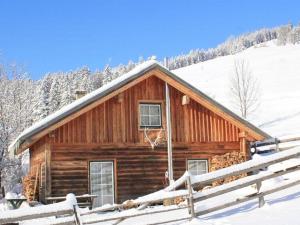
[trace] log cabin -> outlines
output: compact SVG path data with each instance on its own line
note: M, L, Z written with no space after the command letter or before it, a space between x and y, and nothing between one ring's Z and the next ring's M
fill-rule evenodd
M154 60L149 60L109 83L77 100L45 118L24 131L19 136L10 146L10 150L18 154L28 149L30 153L30 174L38 174L40 200L53 196L64 196L68 193L83 194L97 194L95 206L100 206L107 203L117 203L159 190L166 184L166 174L177 180L187 169L193 174L202 174L210 171L210 160L213 156L235 151L248 155L248 142L269 138L268 134L241 118L188 83L184 81Z

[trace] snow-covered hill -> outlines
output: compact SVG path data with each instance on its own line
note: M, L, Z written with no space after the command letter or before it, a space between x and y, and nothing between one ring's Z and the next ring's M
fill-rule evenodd
M235 111L231 101L229 88L230 84L230 78L233 72L235 59L242 59L248 62L254 76L258 78L261 88L261 97L259 109L248 119L253 123L258 126L271 135L277 137L300 135L300 45L292 45L278 46L273 41L252 47L237 54L221 57L172 71L178 75L230 109Z

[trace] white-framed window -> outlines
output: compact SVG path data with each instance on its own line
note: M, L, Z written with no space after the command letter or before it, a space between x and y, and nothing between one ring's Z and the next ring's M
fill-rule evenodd
M141 103L139 104L140 120L140 127L143 128L159 128L162 126L161 111L161 104L157 103Z
M90 162L90 186L91 194L95 194L99 197L95 198L93 207L97 207L102 206L106 204L113 204L114 202L114 165L113 161L94 161Z
M204 174L208 172L208 162L207 160L199 159L192 159L187 161L188 163L188 168L187 168L189 172L193 175L199 175Z

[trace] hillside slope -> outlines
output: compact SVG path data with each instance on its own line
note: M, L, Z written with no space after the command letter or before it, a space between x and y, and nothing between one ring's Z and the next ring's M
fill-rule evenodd
M258 126L271 135L277 137L300 135L300 45L291 45L279 46L275 45L274 40L260 45L252 47L237 54L221 57L172 71L176 74L188 82L192 84L230 109L238 113L234 108L231 100L229 88L230 78L233 72L235 59L243 59L247 61L253 73L259 80L261 88L261 96L260 105L257 111L248 119L253 123Z

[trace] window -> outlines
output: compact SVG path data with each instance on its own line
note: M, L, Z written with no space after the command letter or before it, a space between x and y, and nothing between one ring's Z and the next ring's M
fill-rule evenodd
M139 105L140 109L140 127L143 128L147 127L148 128L160 128L162 123L161 120L161 104L147 103L142 103Z
M207 160L188 160L188 171L193 175L199 175L204 174L208 172L208 164Z
M90 184L91 194L95 194L99 197L95 198L93 207L98 207L107 204L113 204L114 202L114 163L111 161L97 161L93 162L90 162Z

